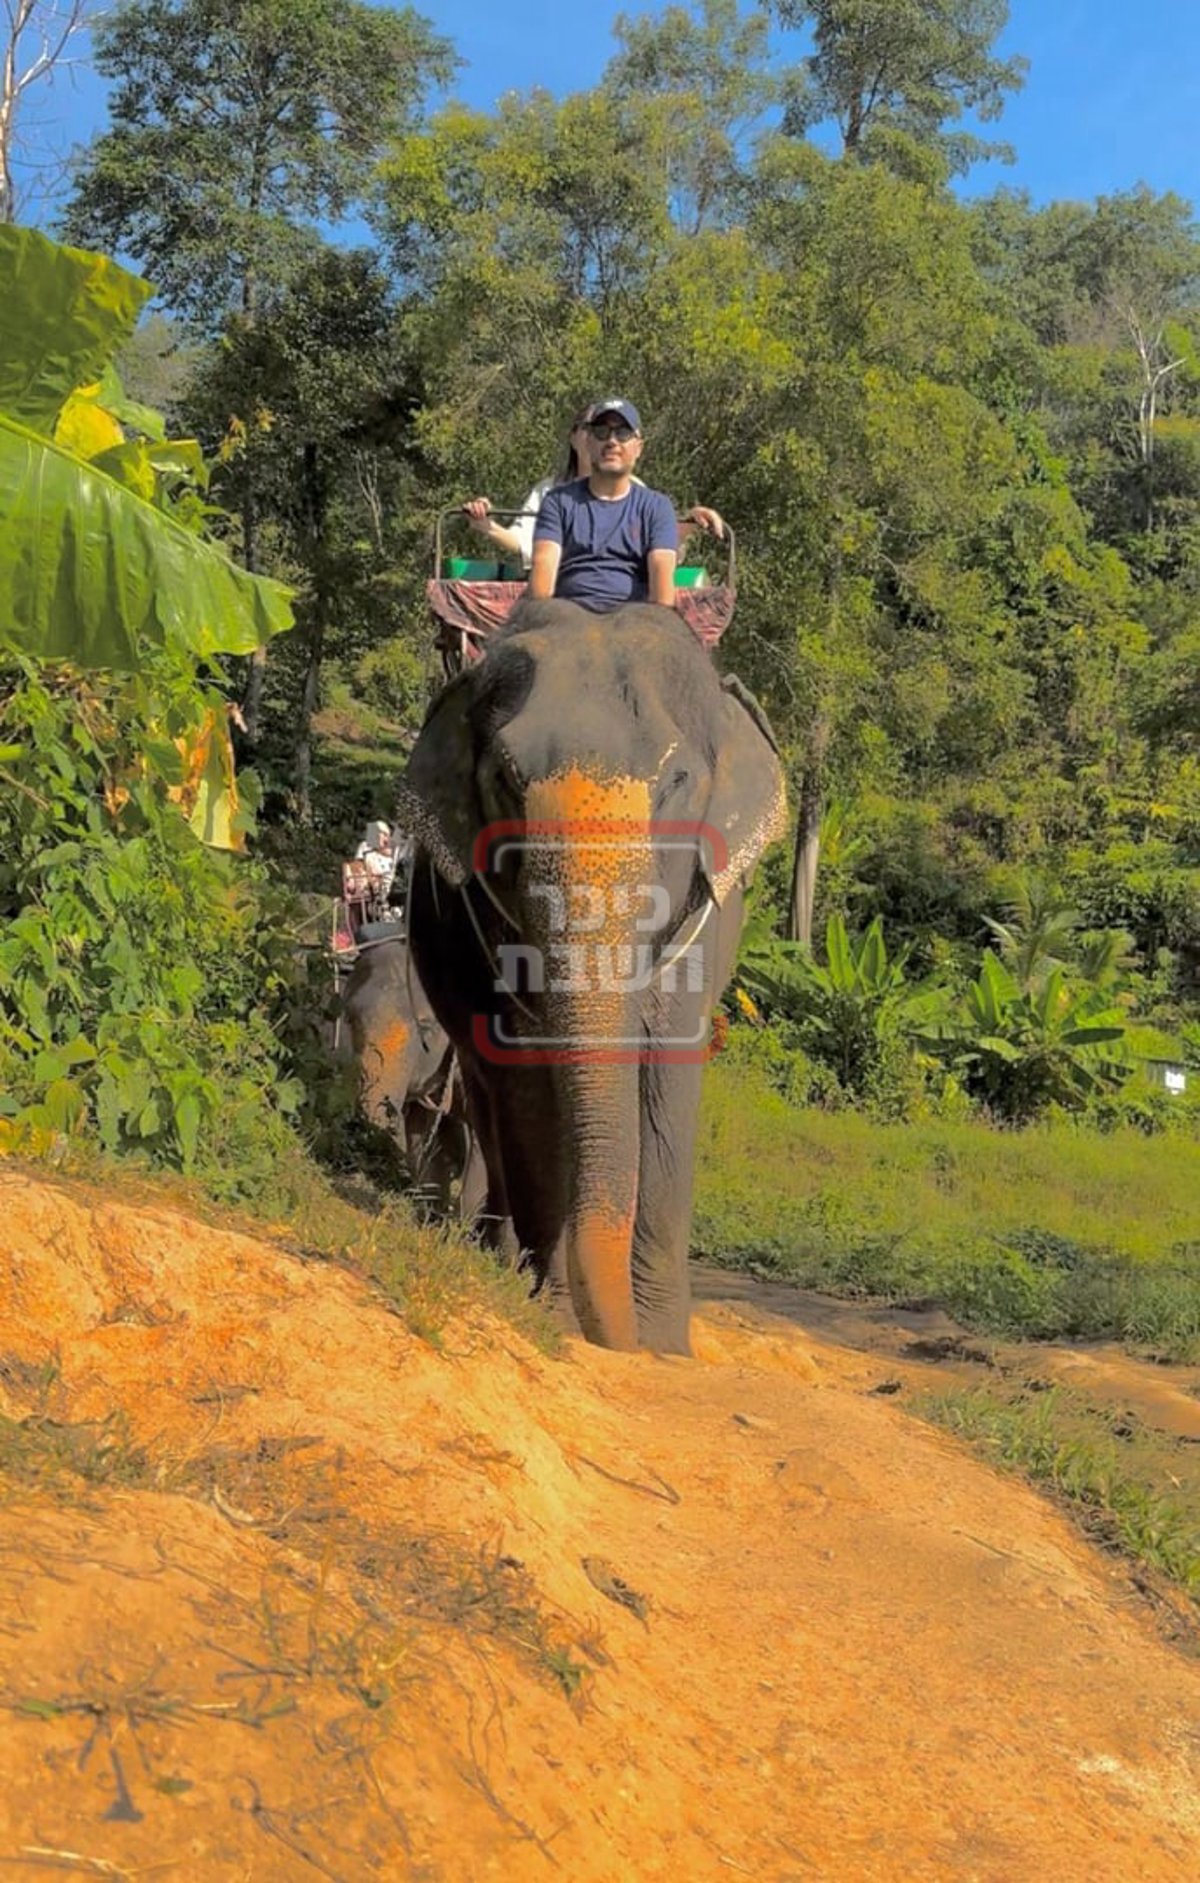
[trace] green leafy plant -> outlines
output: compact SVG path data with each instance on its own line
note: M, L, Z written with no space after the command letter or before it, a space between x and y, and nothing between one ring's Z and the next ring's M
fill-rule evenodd
M269 1006L288 976L285 929L269 918L263 873L222 853L239 850L258 795L252 778L234 780L226 706L212 661L218 651L256 648L291 621L285 591L245 574L203 536L205 463L194 441L167 442L156 414L124 399L110 362L150 290L103 257L59 247L31 231L0 228L0 241L0 663L0 1140L32 1149L91 1132L110 1150L139 1148L158 1160L193 1167L257 1119L264 1131L295 1106L299 1093L282 1077Z
M1124 1045L1126 1017L1105 988L1069 982L1062 966L1055 966L1042 979L1027 986L988 948L977 978L971 982L957 1011L935 1023L923 1037L928 1049L948 1060L969 1091L999 1117L1010 1122L1024 1122L1055 1104L1078 1110L1094 1095L1120 1087L1133 1067Z
M851 938L841 915L833 915L827 924L825 942L826 963L822 967L804 945L765 938L760 932L753 934L738 971L741 984L767 1012L795 1022L803 1048L832 1069L845 1090L869 1096L883 1073L912 1058L907 1042L933 996L910 986L905 975L905 953L889 958L880 917L875 919L862 937Z
M0 227L0 524L0 645L49 659L118 670L136 669L149 648L171 644L202 657L218 652L251 652L291 623L287 594L279 585L248 575L172 513L172 482L204 468L192 441L168 445L125 437L115 379L109 381L118 410L89 432L75 421L81 403L105 415L97 386L152 290L104 257L61 247L32 230Z

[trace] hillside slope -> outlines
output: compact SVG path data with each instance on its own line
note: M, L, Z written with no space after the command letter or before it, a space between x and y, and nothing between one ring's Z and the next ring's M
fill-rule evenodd
M384 1879L762 1879L1154 1880L1200 1874L1200 1667L1164 1645L1117 1569L1081 1544L1052 1509L875 1395L883 1367L790 1326L743 1326L732 1308L705 1308L697 1323L697 1363L609 1355L577 1346L547 1361L500 1323L460 1326L441 1352L419 1341L355 1275L157 1207L136 1207L1 1167L0 1203L0 1861L15 1871L217 1880Z

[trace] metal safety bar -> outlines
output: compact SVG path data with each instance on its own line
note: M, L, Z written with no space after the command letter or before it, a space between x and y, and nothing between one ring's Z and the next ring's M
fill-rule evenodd
M736 591L736 541L734 529L726 521L724 537L719 538L706 531L704 534L707 540L719 545L726 557L725 586ZM443 531L446 520L465 517L465 507L461 503L446 507L437 514L434 537L434 559L433 573L436 578L441 574L443 555ZM510 520L538 514L527 509L492 506L489 514L500 519ZM682 517L681 521L686 528L687 519Z
M453 517L465 518L465 507L462 503L449 506L438 513L436 521L434 543L434 576L440 575L443 555L443 530L445 522ZM500 519L514 520L521 517L530 516L536 517L537 512L521 508L510 508L492 505L489 514Z

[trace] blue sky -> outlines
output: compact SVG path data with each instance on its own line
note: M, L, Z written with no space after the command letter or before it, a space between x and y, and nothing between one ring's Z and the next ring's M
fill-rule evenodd
M1022 54L1031 62L1024 89L1009 101L1002 119L984 133L1016 146L1015 166L984 165L967 182L970 193L987 192L1001 183L1027 189L1036 202L1067 198L1087 200L1144 182L1157 191L1173 190L1195 203L1200 195L1200 7L1194 0L1038 0L1010 0L1010 23L996 50L1006 55ZM540 84L557 93L594 84L613 49L612 27L619 14L661 10L635 3L578 8L564 0L445 0L433 10L439 26L470 62L456 89L473 104L490 105L506 90ZM781 51L800 54L799 35L780 36Z
M1200 205L1200 11L1194 0L1010 0L1010 23L997 49L1026 56L1031 66L1023 91L1011 99L999 123L984 130L1016 146L1016 165L982 165L965 181L968 194L985 193L1002 184L1026 189L1037 203L1064 198L1087 200L1145 182L1156 191L1173 191ZM540 85L557 94L594 85L613 49L612 27L620 12L658 11L654 6L594 4L587 8L559 0L414 0L467 60L454 91L473 104L488 108L505 91ZM27 123L31 143L83 141L104 122L103 89L95 76L83 70L40 97ZM795 56L801 49L797 34L781 39L781 50Z

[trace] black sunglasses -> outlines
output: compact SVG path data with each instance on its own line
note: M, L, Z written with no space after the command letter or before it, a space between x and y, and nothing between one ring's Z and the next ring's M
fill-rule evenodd
M613 439L621 443L626 443L636 436L634 429L625 422L610 423L598 421L588 423L587 428L590 435L599 440Z

